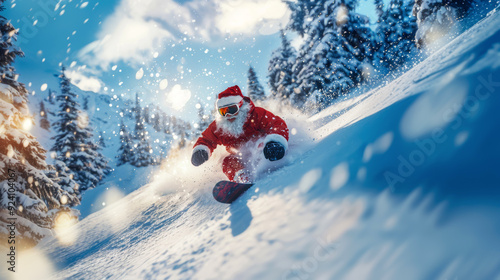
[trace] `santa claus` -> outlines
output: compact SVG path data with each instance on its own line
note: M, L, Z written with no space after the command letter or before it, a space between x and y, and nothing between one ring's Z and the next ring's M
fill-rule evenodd
M260 143L264 147L262 151L265 158L270 161L274 161L282 159L287 151L289 134L286 123L279 117L260 107L256 107L250 98L242 95L240 88L236 86L228 88L219 94L216 103L217 113L215 119L203 133L194 145L191 162L194 166L198 166L206 162L219 144L225 146L230 155L224 158L222 166L223 171L231 181L243 183L248 183L252 181L253 174L246 149L256 143Z

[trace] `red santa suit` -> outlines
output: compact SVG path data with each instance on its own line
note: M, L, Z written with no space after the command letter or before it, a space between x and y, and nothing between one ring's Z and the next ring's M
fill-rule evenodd
M231 154L224 159L222 168L229 180L233 181L236 173L245 168L245 160L239 154L239 150L251 141L257 141L263 138L263 144L273 141L281 144L287 150L288 146L289 132L286 124L284 120L263 108L255 106L250 98L242 95L241 91L238 86L234 86L227 89L218 95L217 103L218 107L243 99L243 105L240 110L238 118L241 118L242 127L239 128L240 132L236 135L225 130L222 127L221 121L213 121L197 141L194 146L193 153L200 149L205 150L210 156L217 146L221 145L225 146L227 151Z

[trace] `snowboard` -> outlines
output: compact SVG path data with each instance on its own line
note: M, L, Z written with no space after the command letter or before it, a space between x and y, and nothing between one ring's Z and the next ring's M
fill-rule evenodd
M231 204L235 200L253 185L252 183L239 183L228 181L219 181L213 189L213 196L218 202Z

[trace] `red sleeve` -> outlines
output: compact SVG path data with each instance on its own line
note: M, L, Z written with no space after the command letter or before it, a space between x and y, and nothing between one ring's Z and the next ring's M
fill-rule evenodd
M194 146L195 149L205 148L206 146L210 152L210 154L215 150L218 144L220 144L218 139L214 132L216 130L216 126L215 121L213 121L197 140Z
M255 110L257 117L256 125L258 126L258 129L265 132L267 136L264 142L275 141L282 143L286 147L288 146L289 134L289 130L284 120L283 119L264 109L256 106Z

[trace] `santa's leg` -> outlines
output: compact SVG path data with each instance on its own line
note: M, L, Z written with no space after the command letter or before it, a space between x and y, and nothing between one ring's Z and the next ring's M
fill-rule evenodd
M230 181L234 181L234 177L236 173L244 168L244 165L241 159L233 155L230 155L225 158L224 158L222 166L223 171Z

